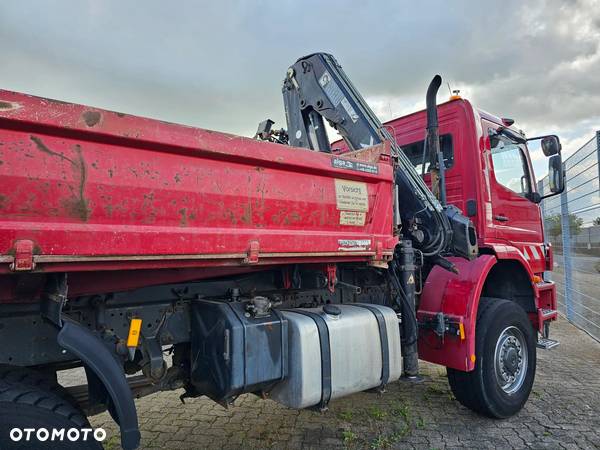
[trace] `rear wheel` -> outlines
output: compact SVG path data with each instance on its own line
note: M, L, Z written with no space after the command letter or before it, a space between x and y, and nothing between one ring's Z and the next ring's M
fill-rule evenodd
M11 384L19 384L26 385L38 388L38 389L48 391L68 401L73 402L73 398L68 393L52 376L29 368L4 364L0 364L0 381L4 381Z
M536 334L524 310L516 303L503 299L484 297L480 299L476 328L476 356L475 369L469 373L448 368L448 377L451 388L457 400L465 406L481 414L495 418L505 418L516 414L527 401L533 385L536 367Z
M20 449L45 448L56 450L78 449L91 450L102 450L102 445L94 439L94 434L89 423L83 413L66 400L47 390L24 383L14 383L0 380L0 449ZM62 438L52 433L61 433L62 429Z

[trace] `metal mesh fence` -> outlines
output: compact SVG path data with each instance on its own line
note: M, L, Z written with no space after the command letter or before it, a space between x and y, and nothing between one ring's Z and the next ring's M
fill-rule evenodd
M546 199L541 203L543 215L546 239L552 243L554 250L554 270L549 276L556 282L559 307L559 311L571 321L600 341L600 186L599 182L600 168L600 130L594 137L565 161L566 177L566 187L562 194ZM547 176L538 183L538 190L543 195L549 193Z

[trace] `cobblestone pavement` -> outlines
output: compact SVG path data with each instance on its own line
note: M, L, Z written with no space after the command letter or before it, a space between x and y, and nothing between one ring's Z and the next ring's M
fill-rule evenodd
M600 448L600 344L562 319L552 327L553 336L561 341L561 345L549 351L538 350L538 371L532 394L523 411L511 419L500 421L480 417L460 405L450 393L444 367L423 363L422 368L427 381L416 386L400 382L390 385L385 394L362 393L331 402L329 412L299 411L287 409L269 400L265 401L250 395L243 396L228 411L204 398L190 399L183 406L178 399L180 392L163 392L137 400L144 449L171 448L176 449L321 448L420 448L428 449L471 448ZM107 449L119 449L118 430L107 414L103 413L91 419L92 425L105 427L109 438L104 444Z

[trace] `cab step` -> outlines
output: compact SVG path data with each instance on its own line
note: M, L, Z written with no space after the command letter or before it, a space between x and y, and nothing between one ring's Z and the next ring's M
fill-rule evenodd
M546 320L552 318L552 319L556 318L558 314L557 310L549 309L541 309L540 311L542 320Z
M552 339L546 338L539 338L537 343L537 347L543 349L548 350L553 348L561 344L557 341Z

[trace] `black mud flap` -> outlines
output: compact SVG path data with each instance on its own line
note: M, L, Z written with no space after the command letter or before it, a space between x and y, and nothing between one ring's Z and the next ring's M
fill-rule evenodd
M64 320L57 338L58 344L81 359L87 369L92 371L102 383L110 396L121 434L121 445L124 450L134 450L140 445L140 435L137 414L131 390L127 383L125 374L122 367L113 356L103 342L89 330L73 322Z

